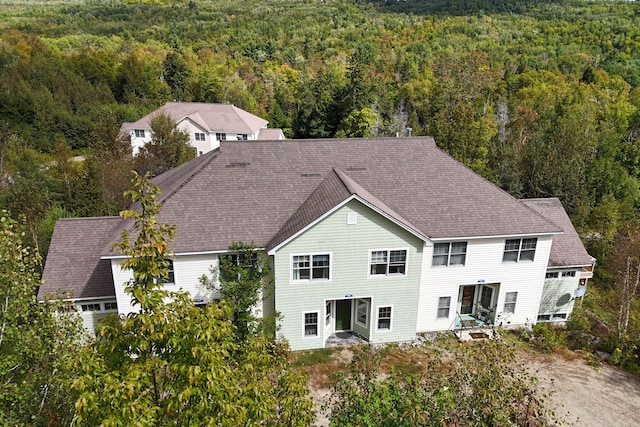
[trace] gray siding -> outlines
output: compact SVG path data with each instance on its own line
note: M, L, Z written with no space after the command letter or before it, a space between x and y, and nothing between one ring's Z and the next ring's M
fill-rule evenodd
M274 256L275 288L275 306L282 316L280 333L287 338L293 350L322 348L326 339L325 328L325 302L331 300L366 298L370 300L367 328L360 328L352 318L352 329L375 343L410 340L415 337L422 259L423 241L374 211L357 201L350 201L278 250ZM292 280L292 255L323 254L331 254L331 280L298 282ZM405 276L369 277L370 250L407 249L407 267ZM378 306L392 306L391 330L377 331L377 310ZM304 337L304 313L318 312L318 337ZM357 213L357 223L349 225L347 219L349 211Z

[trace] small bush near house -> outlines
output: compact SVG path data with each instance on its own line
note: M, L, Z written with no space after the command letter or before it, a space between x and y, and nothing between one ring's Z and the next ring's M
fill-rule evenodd
M566 332L563 328L545 323L538 323L532 327L533 338L531 341L536 348L547 353L552 353L557 351L562 347L566 347Z

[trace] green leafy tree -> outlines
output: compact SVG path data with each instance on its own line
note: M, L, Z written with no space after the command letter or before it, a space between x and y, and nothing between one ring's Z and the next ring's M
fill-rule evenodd
M23 224L12 219L6 211L1 211L0 217L0 425L33 425L38 426L69 425L73 402L68 399L68 384L75 374L68 367L67 362L76 358L81 346L82 327L79 317L69 311L64 303L53 301L38 303L36 293L41 281L38 273L40 262L38 253L24 244L25 228Z
M156 219L160 206L157 196L159 189L151 184L147 176L135 175L133 189L128 193L141 209L124 211L122 216L134 220L135 230L132 234L124 233L116 246L127 258L121 266L133 271L133 279L124 285L138 311L123 318L111 317L98 330L99 339L75 365L81 374L72 386L77 394L74 425L206 425L227 426L250 425L281 426L308 426L315 420L305 378L288 369L286 350L280 344L259 336L248 336L240 351L234 324L230 321L231 309L227 304L211 304L203 309L196 307L188 294L180 292L168 292L160 285L168 275L169 245L175 231L173 226L158 223Z
M136 158L136 170L139 172L150 172L154 175L158 175L193 158L195 154L193 149L189 143L189 135L185 132L178 129L175 121L167 114L162 112L151 119L150 125L152 134L152 140L143 147Z
M172 94L176 100L184 100L186 93L187 82L190 76L190 74L183 56L175 52L169 52L166 57L163 63L163 75L166 82L171 89Z
M232 254L220 256L220 280L221 284L220 291L221 296L230 307L233 313L233 322L236 326L239 339L242 343L249 335L256 334L261 326L259 318L255 316L253 311L262 300L264 293L269 289L265 281L270 272L270 266L267 258L254 245L235 241L230 247Z

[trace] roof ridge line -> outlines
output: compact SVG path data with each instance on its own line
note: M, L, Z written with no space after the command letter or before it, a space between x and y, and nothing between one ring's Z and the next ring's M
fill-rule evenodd
M162 205L167 201L191 181L197 175L203 171L211 162L219 156L220 152L219 150L216 152L190 175L178 186L159 201Z
M350 180L355 181L340 168L332 167L333 172L334 172L344 187L350 194L351 195L357 195L357 193L353 187L348 183L348 180Z

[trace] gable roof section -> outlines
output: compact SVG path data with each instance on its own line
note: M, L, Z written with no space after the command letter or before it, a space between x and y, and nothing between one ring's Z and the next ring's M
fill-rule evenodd
M541 198L537 199L525 199L521 200L522 203L534 210L562 228L563 233L553 237L552 245L549 260L549 267L576 266L587 266L591 265L595 259L588 254L569 217L563 207L559 199L555 198Z
M149 129L152 118L160 112L164 112L168 114L178 123L186 119L190 120L208 132L244 133L248 134L252 134L267 126L267 121L246 111L229 104L198 103L186 102L168 102L164 106L145 116L136 122L130 123L125 123L121 126L122 131L133 129Z
M158 221L177 226L176 239L170 247L176 253L208 252L225 250L235 241L253 242L256 246L265 248L293 233L323 212L353 194L422 235L437 239L497 236L554 234L562 229L438 149L431 137L414 137L408 138L345 139L222 142L220 149L193 160L154 179L163 190L161 197L163 205ZM111 250L106 256L118 256Z
M114 296L115 293L110 261L99 259L104 246L109 243L113 233L123 221L120 217L100 217L96 218L67 218L58 220L55 226L49 252L47 257L43 274L45 281L38 291L38 299L42 301L47 297L62 298L74 298L78 299ZM64 289L64 295L57 295L60 289Z
M346 175L343 171L334 168L311 194L300 207L287 221L284 225L267 245L267 252L276 249L281 245L329 212L354 196L358 196L360 200L408 228L415 234L419 234L408 222ZM424 235L419 237L425 239Z

